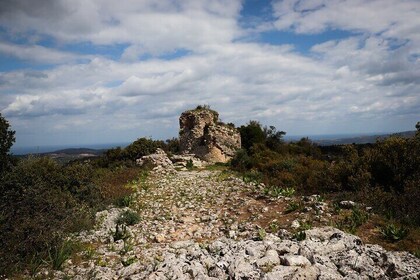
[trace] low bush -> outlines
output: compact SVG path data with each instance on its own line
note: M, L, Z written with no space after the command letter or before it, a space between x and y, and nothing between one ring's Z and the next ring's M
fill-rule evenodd
M372 206L376 212L393 217L407 225L420 226L420 212L418 206L420 199L420 131L420 125L416 125L417 131L414 137L406 138L395 136L379 140L375 144L359 145L344 145L319 148L308 139L304 138L294 143L284 143L282 139L283 133L276 131L274 127L264 128L256 121L250 121L247 125L239 128L244 149L237 152L231 163L231 168L244 174L244 181L250 181L249 171L260 175L260 181L269 186L264 191L265 195L275 196L280 195L280 189L293 188L300 194L345 193L349 194L348 199L356 199L360 202Z
M299 203L295 201L290 201L284 212L287 214L295 211L301 208L302 205Z
M292 238L296 239L298 241L302 241L306 239L306 233L303 229L302 231L299 231L294 234Z
M59 165L49 158L32 158L21 161L14 169L4 175L0 183L0 211L2 220L0 224L0 231L2 235L0 242L0 273L9 273L18 268L27 267L34 259L55 260L55 255L64 255L62 248L67 248L62 238L68 233L88 228L93 225L93 207L98 200L98 188L89 180L87 175L90 171L83 166L75 166L68 168ZM51 262L55 267L59 267L59 261Z
M118 223L116 224L124 224L130 226L136 224L140 221L140 217L138 213L131 210L126 210L119 215L116 222Z
M336 227L340 229L348 232L354 234L358 228L362 225L367 222L369 216L367 212L358 208L354 208L349 215L345 215L343 219L339 220L336 224Z
M391 223L382 227L380 231L384 238L392 242L395 242L403 239L408 235L409 231L406 227L402 226L398 226L392 223Z

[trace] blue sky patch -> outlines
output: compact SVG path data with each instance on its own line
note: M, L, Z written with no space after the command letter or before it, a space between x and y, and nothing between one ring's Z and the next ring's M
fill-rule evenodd
M322 33L318 34L297 34L293 32L289 31L283 31L271 30L273 31L262 32L259 37L260 42L267 43L273 45L293 44L295 50L303 54L308 54L311 47L318 44L333 40L340 40L345 39L351 36L355 36L358 34L352 32L340 30L328 30Z

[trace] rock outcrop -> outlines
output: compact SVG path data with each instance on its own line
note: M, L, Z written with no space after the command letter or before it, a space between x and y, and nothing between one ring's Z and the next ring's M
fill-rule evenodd
M159 148L158 148L154 154L147 155L142 157L141 158L136 160L136 163L141 166L148 166L152 168L154 172L162 173L173 172L176 170L175 169L172 162L168 157L166 153L166 152Z
M170 160L174 163L174 167L177 168L181 168L179 169L186 170L190 164L191 167L201 168L205 166L206 164L207 163L202 161L193 154L185 154L181 155L173 155Z
M269 203L254 198L258 185L219 171L202 170L198 171L183 171L165 175L152 173L145 180L137 183L137 192L131 196L133 200L132 209L140 209L141 220L138 224L126 226L125 240L116 240L115 234L119 216L129 209L112 208L97 213L95 229L76 234L72 237L78 243L91 245L77 254L76 258L67 260L63 265L62 271L52 271L42 268L35 279L187 279L339 279L420 279L420 259L406 252L396 252L388 251L378 245L366 244L358 237L328 226L332 220L333 209L327 200L322 202L319 195L301 197L300 201L307 210L290 214L286 220L278 209L285 209L292 198L279 197ZM301 227L304 221L317 221L317 215L330 218L322 222L321 216L316 227L306 230ZM271 224L281 226L278 230L271 226L265 227L273 233L267 233L257 224L267 219L271 220ZM291 220L297 218L301 223L296 230L290 226Z
M300 241L287 239L283 240L271 234L261 241L247 240L235 240L224 238L215 241L205 246L192 242L179 242L171 244L162 257L163 261L156 267L154 273L138 274L139 278L158 279L165 279L165 276L170 275L178 279L319 279L420 279L420 260L405 252L389 252L377 245L364 245L358 237L330 227L310 229L306 231L306 240Z
M180 124L180 144L181 152L185 154L194 154L198 157L209 162L226 162L233 157L235 151L241 147L240 134L235 128L220 122L218 113L212 110L205 108L197 107L197 109L186 111L182 113L179 120Z

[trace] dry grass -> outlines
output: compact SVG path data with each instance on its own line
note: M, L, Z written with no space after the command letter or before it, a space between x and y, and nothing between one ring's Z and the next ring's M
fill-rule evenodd
M138 180L144 170L138 167L128 167L126 168L118 169L113 171L105 170L99 171L99 175L97 179L96 178L96 183L99 187L103 198L106 204L110 204L122 198L127 197L134 193L135 190L133 188L127 187L133 180Z

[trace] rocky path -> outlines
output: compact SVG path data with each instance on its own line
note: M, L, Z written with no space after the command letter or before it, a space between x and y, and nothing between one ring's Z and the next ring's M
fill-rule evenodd
M286 197L257 199L261 190L255 184L247 183L227 172L202 170L151 174L145 181L136 183L137 192L130 208L140 214L141 220L137 224L119 228L121 235L116 235L116 220L127 208L115 208L97 213L97 228L93 231L82 233L73 238L85 244L85 249L74 258L66 262L62 271L55 271L52 278L59 279L386 279L402 277L406 279L420 279L420 260L407 253L388 252L376 245L365 245L359 238L330 227L325 227L331 214L328 205L316 196L302 198L301 211L289 211L294 199ZM314 227L310 230L309 221Z

